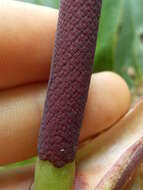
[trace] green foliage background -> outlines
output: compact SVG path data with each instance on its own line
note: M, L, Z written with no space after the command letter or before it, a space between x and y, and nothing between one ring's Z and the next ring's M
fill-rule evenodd
M20 1L29 2L35 4L46 6L54 8L58 8L57 9L59 8L59 4L60 0L17 0Z

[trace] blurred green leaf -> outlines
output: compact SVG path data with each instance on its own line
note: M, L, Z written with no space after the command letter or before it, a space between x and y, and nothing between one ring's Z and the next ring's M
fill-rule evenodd
M143 17L143 10L142 12L143 6L143 0L135 0L137 1L131 0L125 0L124 3L123 13L122 20L120 28L120 32L116 47L115 48L115 59L114 70L123 76L126 76L126 80L128 77L128 80L132 81L132 83L137 82L137 83L142 80L143 70L143 38L142 40L143 34L143 21L142 23ZM135 76L131 78L129 71L131 68Z
M120 74L126 80L130 87L132 87L137 84L143 80L143 10L143 0L128 0L124 1L103 0L103 5L98 38L96 55L95 58L94 72L105 70L112 70Z
M0 167L0 173L7 170L17 167L25 166L28 165L35 164L35 163L37 159L37 157L33 157L33 158L19 162L10 164L8 165L6 165L2 167Z
M19 0L21 1L28 2L41 5L48 6L54 8L58 8L59 6L59 0Z
M133 52L132 54L133 47L132 49L133 41L133 36L134 34L132 28L132 23L130 17L131 19L131 10L129 6L128 5L128 0L126 1L124 1L123 4L122 18L120 24L118 37L116 42L115 53L115 62L113 70L115 71L124 77L128 83L132 84L133 82L131 78L128 74L128 70L133 64Z
M97 43L96 54L95 59L94 72L98 72L104 70L113 70L114 64L114 55L116 39L118 34L118 30L121 18L122 10L122 0L114 1L116 0L103 0L102 11L100 22L98 37Z
M139 0L133 1L135 0L130 0L130 4L132 13L132 17L131 18L133 23L134 29L133 47L134 64L135 69L137 73L138 78L139 80L143 80L143 0Z

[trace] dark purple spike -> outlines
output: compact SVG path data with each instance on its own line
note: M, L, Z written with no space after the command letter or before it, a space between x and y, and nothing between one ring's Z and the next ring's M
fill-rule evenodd
M91 76L95 50L97 35L100 14L102 1L100 0L61 0L61 4L60 8L58 24L54 51L50 76L44 112L40 130L38 150L40 159L45 160L51 161L56 167L61 167L70 162L74 160L77 147L80 129L82 122L83 115L88 93L89 84Z

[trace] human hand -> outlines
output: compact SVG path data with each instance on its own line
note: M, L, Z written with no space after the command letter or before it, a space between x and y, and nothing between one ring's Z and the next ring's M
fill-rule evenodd
M36 147L38 134L45 96L48 78L50 69L50 65L55 35L58 12L53 9L12 1L0 1L0 25L1 27L0 34L0 106L0 165L2 166L24 160L35 156L37 152ZM88 99L80 137L80 142L96 134L110 126L120 118L128 109L130 102L130 96L126 83L118 76L110 72L103 72L92 76ZM34 170L34 166L26 166L26 167L7 171L0 173L0 189L5 190L18 190L16 189L26 190L30 187L33 180ZM120 93L117 91L120 85ZM95 122L94 116L96 116L96 120Z

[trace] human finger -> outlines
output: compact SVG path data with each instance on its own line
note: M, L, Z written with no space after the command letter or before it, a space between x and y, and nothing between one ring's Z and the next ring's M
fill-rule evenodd
M0 65L0 89L11 87L23 84L30 83L38 81L43 81L48 80L51 59L54 43L55 34L58 15L58 11L47 7L35 5L27 3L9 0L1 0L0 3Z
M2 165L27 159L37 154L37 143L38 133L40 125L46 92L47 85L45 84L31 85L15 89L4 91L0 93L0 156L0 165ZM109 127L118 120L128 111L130 104L130 93L126 83L120 76L114 73L110 72L101 72L103 73L93 74L92 76L90 85L88 98L83 119L82 128L80 134L80 142L89 138L96 135Z

